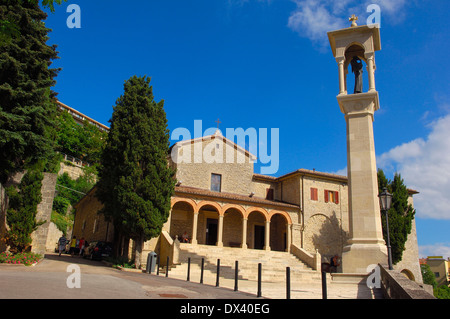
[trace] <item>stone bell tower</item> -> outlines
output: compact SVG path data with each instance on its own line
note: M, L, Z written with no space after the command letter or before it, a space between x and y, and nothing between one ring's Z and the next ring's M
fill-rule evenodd
M339 74L339 94L337 98L341 110L345 115L347 127L347 159L349 191L349 232L350 238L343 250L342 263L342 269L344 273L362 274L367 273L367 267L372 264L385 263L387 259L387 248L383 237L378 192L377 172L373 130L374 112L379 109L379 98L375 86L375 52L381 50L380 37L380 31L378 25L356 26L357 17L351 16L352 26L348 28L329 32L328 36L333 54L338 64ZM350 67L351 72L355 74L355 88L348 92L346 76ZM365 72L362 68L362 60L367 64L368 90L364 91L362 78Z

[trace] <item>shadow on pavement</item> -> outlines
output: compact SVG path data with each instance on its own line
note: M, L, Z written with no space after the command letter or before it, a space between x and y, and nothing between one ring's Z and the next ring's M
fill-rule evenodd
M71 264L87 265L100 267L111 268L111 265L102 261L101 261L86 259L80 256L75 255L73 256L69 254L62 254L60 257L58 253L47 253L44 255L44 259L57 261L61 262L65 262Z

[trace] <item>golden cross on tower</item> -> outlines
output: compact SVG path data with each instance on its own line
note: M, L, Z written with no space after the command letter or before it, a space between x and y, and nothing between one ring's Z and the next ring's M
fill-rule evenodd
M353 14L349 19L350 22L351 20L351 26L353 27L357 26L356 22L358 19L358 17Z
M217 129L219 129L219 124L221 123L220 119L216 119L218 120L214 122L218 123L217 124Z

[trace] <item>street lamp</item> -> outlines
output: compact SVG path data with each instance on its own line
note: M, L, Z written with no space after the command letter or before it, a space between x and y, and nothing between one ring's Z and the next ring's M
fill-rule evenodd
M388 258L388 262L389 270L393 270L392 261L392 256L390 242L389 228L388 217L388 212L391 206L392 200L392 196L393 195L388 192L386 187L385 186L382 193L378 195L380 203L380 206L381 210L385 212L386 217L387 237Z

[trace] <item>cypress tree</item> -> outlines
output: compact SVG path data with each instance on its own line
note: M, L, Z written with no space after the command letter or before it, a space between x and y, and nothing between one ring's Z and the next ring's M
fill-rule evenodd
M36 221L37 207L42 198L41 194L42 180L43 179L42 168L30 168L23 177L19 186L20 192L13 186L7 188L7 192L9 200L9 207L6 216L9 227L7 231L4 239L7 245L10 246L10 251L14 253L22 252L28 249L32 242L31 235L43 222Z
M168 167L167 157L169 150L169 134L163 100L155 103L149 77L141 77L133 76L124 83L124 94L118 98L113 113L106 145L102 155L102 164L99 170L99 179L96 195L104 206L101 212L109 220L114 221L115 229L124 236L134 240L136 244L136 267L139 268L143 242L160 235L163 224L167 221L171 205L171 198L175 186L174 171Z
M40 8L37 1L3 0L0 5L0 21L14 25L14 32L9 40L0 42L0 154L0 183L4 183L11 175L39 162L44 162L48 171L54 169L57 163L54 150L56 105L54 101L55 93L50 89L55 83L54 78L59 70L50 68L51 61L57 58L56 46L47 46L49 29L43 23L47 16Z
M392 254L392 262L395 264L402 260L403 253L408 236L411 232L413 219L415 215L415 211L412 206L408 201L409 195L408 190L400 174L396 173L394 175L394 180L391 181L387 179L383 171L379 168L378 173L378 184L380 194L385 186L392 195L393 195L391 208L388 212L389 224L389 231ZM382 211L382 223L384 239L387 240L386 216Z

